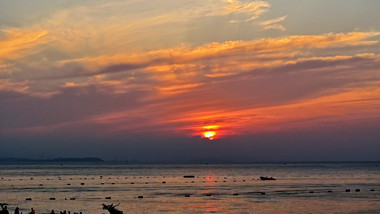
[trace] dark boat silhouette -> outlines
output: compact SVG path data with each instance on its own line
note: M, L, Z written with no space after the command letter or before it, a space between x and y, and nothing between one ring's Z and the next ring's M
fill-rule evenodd
M269 180L276 180L276 179L272 177L268 177L264 176L266 177L260 176L260 180L264 181Z

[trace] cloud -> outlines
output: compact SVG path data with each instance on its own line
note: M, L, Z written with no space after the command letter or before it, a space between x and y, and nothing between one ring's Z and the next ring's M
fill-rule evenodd
M279 30L284 31L286 30L284 26L281 24L279 23L284 22L287 16L283 16L281 17L277 17L279 18L272 19L265 21L260 22L259 25L262 26L263 30Z
M48 31L44 30L40 30L34 31L19 29L9 29L5 31L5 35L0 41L0 62L11 59L19 58L32 53L36 51L34 48L49 41L47 38Z
M258 18L261 15L266 12L270 5L269 3L261 1L248 2L244 2L237 0L227 0L228 4L225 8L225 10L221 13L226 15L231 14L241 14L245 15L243 22L244 21L251 21ZM238 22L240 21L232 20L232 22Z

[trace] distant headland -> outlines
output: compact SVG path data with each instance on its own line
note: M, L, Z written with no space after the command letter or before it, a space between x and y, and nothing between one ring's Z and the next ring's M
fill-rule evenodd
M85 157L81 158L65 158L45 159L38 159L18 158L0 158L0 163L91 163L104 162L104 160L99 158L93 157Z

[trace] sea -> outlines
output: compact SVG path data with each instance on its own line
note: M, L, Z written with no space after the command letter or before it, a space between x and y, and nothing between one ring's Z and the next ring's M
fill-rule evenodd
M29 213L32 207L38 213L49 213L53 210L57 213L64 210L68 213L97 214L108 213L101 204L114 205L125 214L132 213L169 213L174 214L193 213L231 213L235 214L256 213L266 214L287 213L345 213L380 213L380 162L313 163L267 163L245 164L213 164L137 165L114 163L97 163L85 164L81 163L17 164L0 164L0 203L6 203L11 214L17 206L23 214ZM272 177L277 180L260 180L260 176Z

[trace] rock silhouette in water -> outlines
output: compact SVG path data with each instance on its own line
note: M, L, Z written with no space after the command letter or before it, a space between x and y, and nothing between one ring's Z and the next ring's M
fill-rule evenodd
M116 205L112 205L114 204L109 205L101 204L103 205L103 209L105 210L109 210L107 211L111 214L123 214L123 212L115 208L120 204L120 203Z

